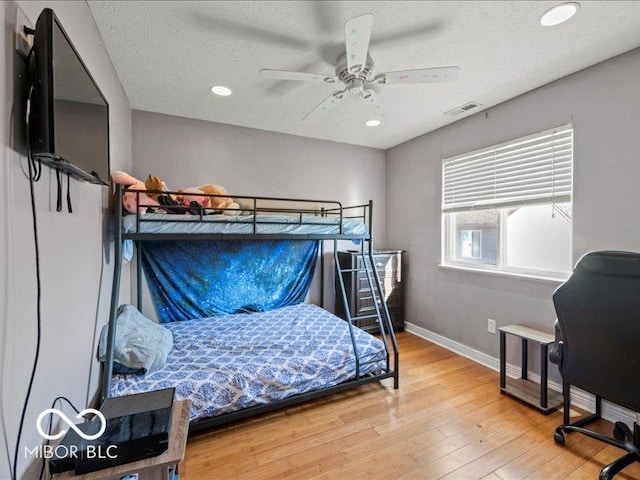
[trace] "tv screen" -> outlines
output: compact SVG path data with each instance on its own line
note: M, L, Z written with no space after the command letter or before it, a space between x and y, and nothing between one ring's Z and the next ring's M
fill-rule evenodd
M51 9L44 9L37 21L33 52L32 75L34 82L30 122L30 143L32 155L46 164L71 174L77 178L94 183L109 185L109 118L108 103L85 66L54 13Z

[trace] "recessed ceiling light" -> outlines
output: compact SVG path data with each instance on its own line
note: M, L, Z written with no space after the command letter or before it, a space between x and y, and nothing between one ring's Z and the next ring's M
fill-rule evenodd
M375 127L380 125L381 123L381 121L376 119L372 119L365 122L365 125L369 127Z
M232 91L228 88L223 86L212 86L210 89L212 93L213 93L220 96L227 96L231 95Z
M544 26L552 26L560 24L568 20L573 17L581 5L576 2L569 2L554 6L545 12L540 18L540 23Z

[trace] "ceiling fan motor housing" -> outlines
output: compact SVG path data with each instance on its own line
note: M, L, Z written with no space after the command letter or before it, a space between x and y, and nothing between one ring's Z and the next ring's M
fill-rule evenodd
M376 64L368 53L366 63L356 74L349 71L347 63L346 52L338 58L335 72L337 77L345 84L350 91L355 90L355 93L359 93L362 89L365 83L372 81L373 70Z

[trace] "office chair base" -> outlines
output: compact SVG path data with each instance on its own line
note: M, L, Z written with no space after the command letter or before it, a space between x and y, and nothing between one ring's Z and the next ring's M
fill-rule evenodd
M572 425L562 425L557 427L554 433L554 440L557 444L564 445L565 441L564 437L564 433L568 433L577 432L616 447L623 449L625 449L625 443L584 428Z
M564 446L565 444L565 438L563 432L561 431L556 430L554 433L554 441L556 444Z
M614 426L613 435L615 439L619 441L624 442L625 440L633 442L634 438L630 428L625 423L621 422L616 422Z
M625 468L635 462L640 462L640 452L638 446L640 443L640 426L635 422L633 434L627 425L616 421L614 429L614 439L584 428L583 427L599 418L599 415L594 414L579 420L571 424L558 426L554 433L554 440L556 444L565 445L565 433L577 432L600 441L627 451L628 453L607 465L602 469L599 475L599 480L610 480Z
M599 480L611 480L616 474L620 472L625 468L635 462L640 461L640 457L635 453L627 453L627 454L604 467L601 471L599 475Z

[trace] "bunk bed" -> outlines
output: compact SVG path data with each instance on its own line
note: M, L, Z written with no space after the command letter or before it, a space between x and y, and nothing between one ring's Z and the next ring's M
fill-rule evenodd
M225 215L200 207L189 215L178 215L167 213L138 213L123 215L123 187L115 184L115 264L101 390L103 398L175 386L177 396L192 398L190 431L208 428L392 377L398 389L398 348L382 289L380 273L375 267L372 235L373 203L344 207L336 201L262 197L237 197L246 207L237 215ZM266 311L239 312L208 318L191 318L164 324L174 336L174 345L165 365L156 371L140 376L113 374L116 324L123 259L131 260L135 251L137 308L142 306L142 253L145 245L196 240L262 240L311 241L318 244L313 261L320 259L320 306L300 303ZM379 327L379 335L375 337L357 328L353 323L363 318L348 316L346 322L323 309L325 268L324 263L325 241L332 242L339 290L335 292L345 304L345 311L349 312L343 278L344 272L337 261L338 241L350 240L359 250L360 264L348 273L358 272L373 298L377 298L372 315ZM138 191L136 205L143 205L144 194L173 193Z

